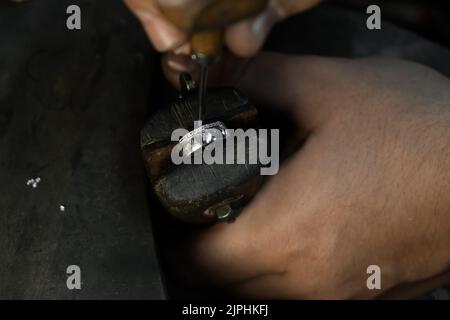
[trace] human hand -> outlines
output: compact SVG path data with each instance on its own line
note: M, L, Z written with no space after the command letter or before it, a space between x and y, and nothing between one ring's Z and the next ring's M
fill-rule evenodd
M190 48L186 34L182 31L178 29L163 16L158 8L157 0L125 0L125 2L131 10L138 18L141 22L147 34L154 46L158 51L168 53L163 61L165 68L174 72L193 72L197 66L190 58ZM272 0L269 5L266 11L261 14L257 17L238 23L227 28L225 35L225 43L235 55L247 57L256 54L262 46L270 30L277 22L286 18L294 14L309 9L321 1L319 0ZM183 0L178 2L188 3L198 0Z
M305 145L284 163L278 175L271 179L233 224L218 224L199 234L192 244L192 256L199 274L243 297L260 298L373 298L396 286L426 279L450 269L450 125L450 81L429 68L405 61L373 59L354 60L262 54L251 61L236 86L256 102L260 101L289 112L307 137ZM368 265L378 265L381 269L381 290L367 290Z

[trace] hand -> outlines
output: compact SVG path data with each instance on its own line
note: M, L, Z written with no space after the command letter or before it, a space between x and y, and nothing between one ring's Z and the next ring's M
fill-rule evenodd
M175 72L193 72L197 66L190 58L190 47L187 40L187 35L177 28L167 20L163 16L158 9L157 0L125 0L125 2L134 14L138 17L155 48L159 51L168 53L164 60L165 68ZM241 22L229 27L225 33L225 40L226 44L234 54L246 57L256 54L262 46L270 30L277 22L294 14L309 9L321 1L319 0L272 0L267 10L255 18ZM185 3L199 0L181 0Z
M206 274L210 280L229 289L236 294L252 298L372 298L394 287L428 278L450 269L450 87L450 80L427 67L404 61L372 59L354 60L262 54L251 61L237 86L252 99L288 111L306 134L306 144L284 163L278 175L271 178L234 224L218 224L197 236L192 247L192 256L200 274ZM378 265L381 269L381 290L368 290L366 285L368 265Z

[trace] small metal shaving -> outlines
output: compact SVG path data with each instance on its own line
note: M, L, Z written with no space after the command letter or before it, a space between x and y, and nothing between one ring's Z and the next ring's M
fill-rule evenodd
M33 188L36 188L38 184L41 180L41 179L42 178L38 177L34 179L30 179L28 180L26 185L29 186L31 185Z

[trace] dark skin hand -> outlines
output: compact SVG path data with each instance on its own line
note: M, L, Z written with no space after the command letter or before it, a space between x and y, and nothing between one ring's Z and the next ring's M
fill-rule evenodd
M228 289L239 296L250 298L375 298L395 287L427 279L450 269L450 81L432 69L406 61L375 59L354 60L269 54L265 53L246 63L240 79L232 82L252 99L289 113L299 126L299 139L307 138L306 143L282 165L279 174L271 178L234 224L218 224L200 233L193 241L189 250L198 274L207 275L208 281ZM377 265L381 268L382 290L368 290L366 285L368 265ZM238 65L223 70L241 70Z
M169 4L175 2L174 0L125 0L126 4L137 17L140 21L155 49L164 54L163 67L172 73L187 72L193 72L198 68L197 64L190 58L191 49L188 40L188 35L166 20L159 9L159 4ZM234 54L241 57L250 57L257 53L262 47L267 36L274 25L278 22L294 14L302 12L309 9L319 3L321 0L271 0L266 10L258 16L238 23L230 26L225 30L225 44L230 50ZM175 0L180 4L194 4L200 0Z

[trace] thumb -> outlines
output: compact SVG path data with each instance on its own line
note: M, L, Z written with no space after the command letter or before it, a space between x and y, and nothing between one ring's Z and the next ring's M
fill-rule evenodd
M342 80L351 62L345 59L326 58L311 56L298 56L273 53L263 53L239 65L222 67L224 71L224 78L247 96L258 105L275 108L291 114L295 119L295 121L308 131L315 129L328 119L338 110L339 102L337 98L348 83Z
M310 131L318 127L333 115L339 109L340 103L338 98L353 85L346 75L350 71L355 67L349 59L326 58L311 56L299 56L274 53L261 53L250 59L240 59L230 55L225 55L219 63L213 66L210 71L209 85L230 85L236 87L257 105L274 108L291 114L296 122L305 130ZM167 68L163 62L164 73L173 85L177 86L179 78L179 73L175 73ZM192 73L194 79L198 79L198 70Z
M313 184L314 175L307 175L313 163L318 163L318 159L310 150L295 154L284 163L278 174L270 179L245 209L234 224L218 224L201 233L193 242L190 251L195 266L200 273L206 276L208 280L227 285L246 282L250 279L260 279L257 281L270 281L285 272L282 261L290 247L284 236L297 231L289 213L296 211L295 206L307 202L307 198L300 196L308 193L309 186ZM245 71L234 85L253 99L289 109L292 113L301 115L312 125L320 118L321 114L327 114L325 107L328 103L321 103L324 95L321 89L325 92L336 91L336 81L332 81L334 73L340 73L341 63L333 59L310 57L289 56L278 54L261 54L246 63ZM231 69L236 72L237 66ZM298 181L306 181L299 185ZM275 218L278 223L273 223Z

